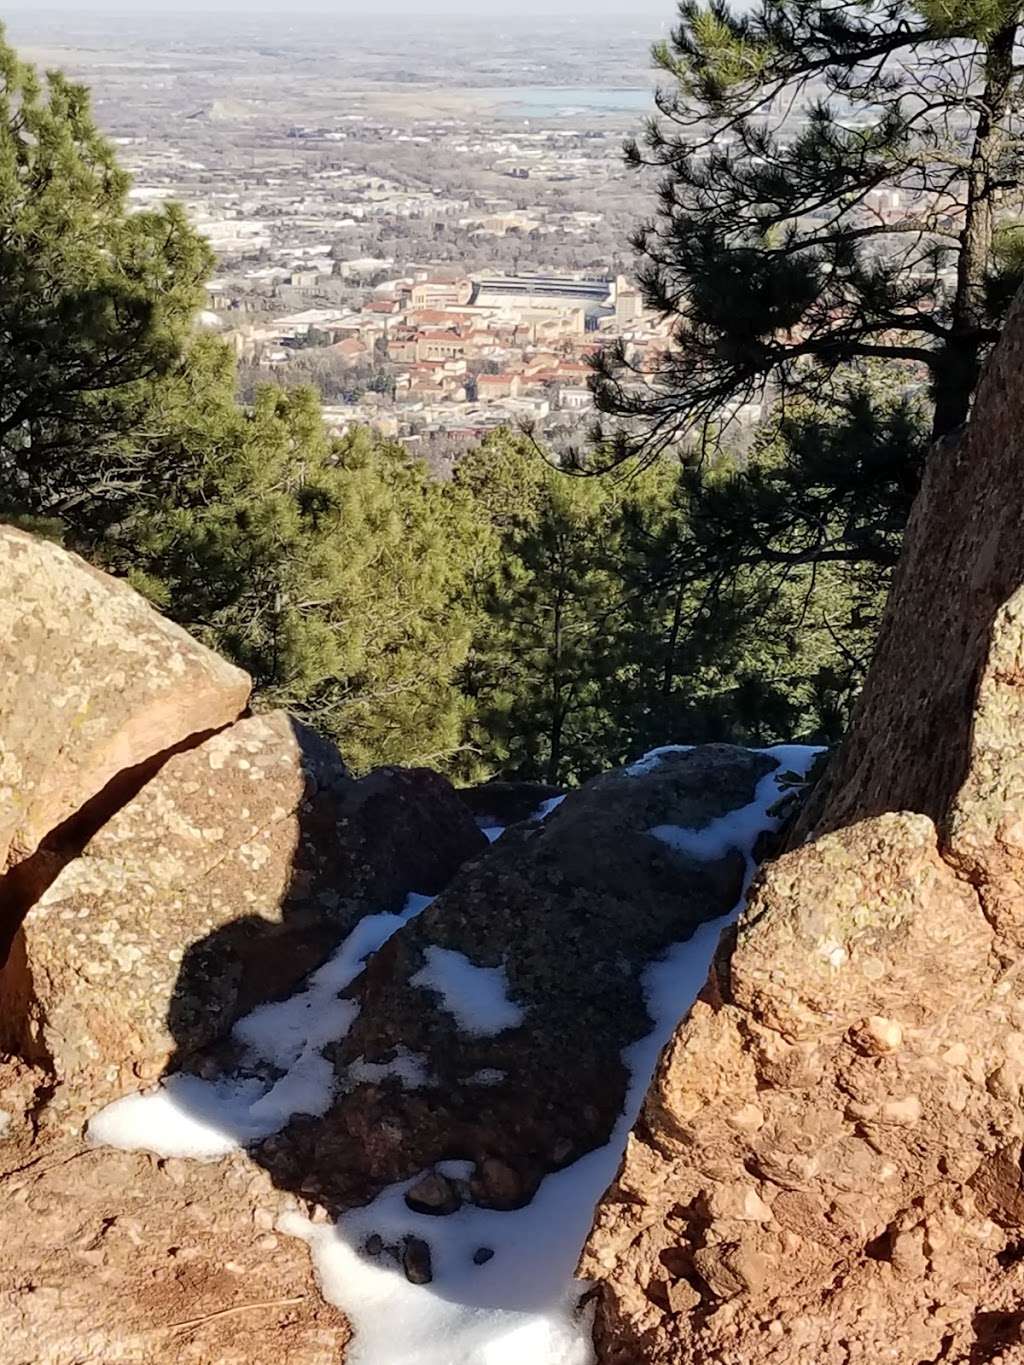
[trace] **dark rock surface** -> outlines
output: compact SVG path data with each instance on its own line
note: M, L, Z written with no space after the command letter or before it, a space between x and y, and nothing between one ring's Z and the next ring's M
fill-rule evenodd
M272 1141L270 1160L283 1183L312 1172L330 1211L361 1202L378 1188L452 1157L474 1162L471 1194L478 1204L507 1210L528 1203L542 1177L606 1141L622 1107L629 1076L621 1052L650 1030L641 977L651 960L736 904L745 872L745 857L734 848L704 863L675 850L649 832L661 824L700 828L752 800L760 779L777 768L775 759L726 745L670 755L641 776L619 771L600 777L567 798L542 826L515 826L485 856L465 865L437 902L385 944L350 990L362 1009L347 1038L325 1050L336 1064L341 1092L324 1118L296 1120ZM491 1034L475 1034L459 1024L440 993L416 978L436 949L461 956L472 968L500 969L509 1002L520 1011L520 1022ZM388 1063L402 1048L417 1057L429 1080L423 1086L407 1087L395 1076L353 1086L345 1071L352 1062Z

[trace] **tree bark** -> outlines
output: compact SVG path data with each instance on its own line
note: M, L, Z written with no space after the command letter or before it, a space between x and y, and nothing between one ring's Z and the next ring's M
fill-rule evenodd
M985 279L991 263L995 231L996 163L1005 135L1005 120L1012 105L1014 81L1014 50L1018 27L1017 13L994 34L987 48L984 86L979 96L981 109L977 120L966 187L967 199L959 253L951 335L944 346L934 370L935 406L932 435L936 440L960 426L968 416L971 398L979 377L983 337L987 324Z

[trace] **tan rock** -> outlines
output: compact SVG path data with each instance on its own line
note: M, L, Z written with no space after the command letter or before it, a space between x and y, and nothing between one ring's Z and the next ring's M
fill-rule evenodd
M338 1365L351 1333L344 1316L324 1301L315 1283L308 1253L296 1238L253 1235L253 1208L238 1180L247 1174L248 1160L239 1154L217 1163L182 1162L182 1181L171 1182L148 1156L106 1149L85 1150L76 1138L52 1147L24 1178L30 1212L9 1198L0 1201L0 1356L6 1362L38 1365L210 1365Z
M21 939L32 993L20 1017L7 1022L24 1054L44 1057L61 1086L50 1108L90 1106L159 1075L169 1062L223 1036L237 1018L260 1001L285 995L326 957L365 912L399 909L410 891L437 892L463 860L486 844L448 783L432 774L383 769L358 782L349 777L336 750L282 712L246 719L173 759L93 837L81 856L68 865L26 918Z
M105 575L52 543L0 525L0 871L36 851L42 839L100 795L110 783L194 737L221 728L238 717L249 700L250 679L161 616L125 583Z
M602 1365L837 1365L1017 1359L1021 1292L1019 1249L1023 1218L1024 977L1024 479L1024 301L1019 299L984 379L967 435L933 451L875 656L846 744L792 836L789 852L763 870L729 956L664 1053L620 1172L598 1209L579 1272L602 1281L595 1336ZM699 1314L675 1314L661 1289L668 1254L689 1256L708 1289ZM754 1173L773 1222L743 1222L729 1198L718 1208L697 1198L712 1171L721 1191L743 1190ZM782 1333L764 1331L767 1299ZM761 1122L737 1123L735 1117L756 1106Z

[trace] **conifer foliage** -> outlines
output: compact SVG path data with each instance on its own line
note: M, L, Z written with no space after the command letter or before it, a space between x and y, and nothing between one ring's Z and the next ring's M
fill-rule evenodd
M140 214L127 211L129 180L92 121L87 90L54 72L42 80L3 41L0 29L0 473L3 502L26 516L56 519L88 502L95 508L141 486L145 475L132 435L138 426L140 389L175 371L213 258L207 244L191 230L178 206Z
M718 0L682 0L678 25L654 53L666 81L643 137L626 150L631 163L660 173L659 213L635 235L647 303L677 320L673 345L652 369L640 374L620 346L602 353L597 382L599 407L619 419L599 435L601 458L652 457L701 431L770 385L783 397L796 391L823 396L836 376L865 361L884 361L927 377L933 404L932 435L943 435L965 421L983 358L995 340L1013 287L1020 281L1021 146L1019 125L1024 95L1024 69L1014 55L1021 29L1022 5L1001 0L760 0L749 9ZM784 119L803 108L799 127Z

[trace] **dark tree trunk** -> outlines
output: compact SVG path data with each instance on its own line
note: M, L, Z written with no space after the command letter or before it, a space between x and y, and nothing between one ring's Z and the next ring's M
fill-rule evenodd
M968 417L971 398L979 377L984 330L987 326L986 277L991 264L995 226L997 162L1005 136L1005 120L1013 103L1014 49L1018 25L1017 15L994 34L987 49L984 87L978 98L980 107L967 177L964 226L960 234L960 249L951 333L934 371L935 410L932 436L937 439L963 424Z

